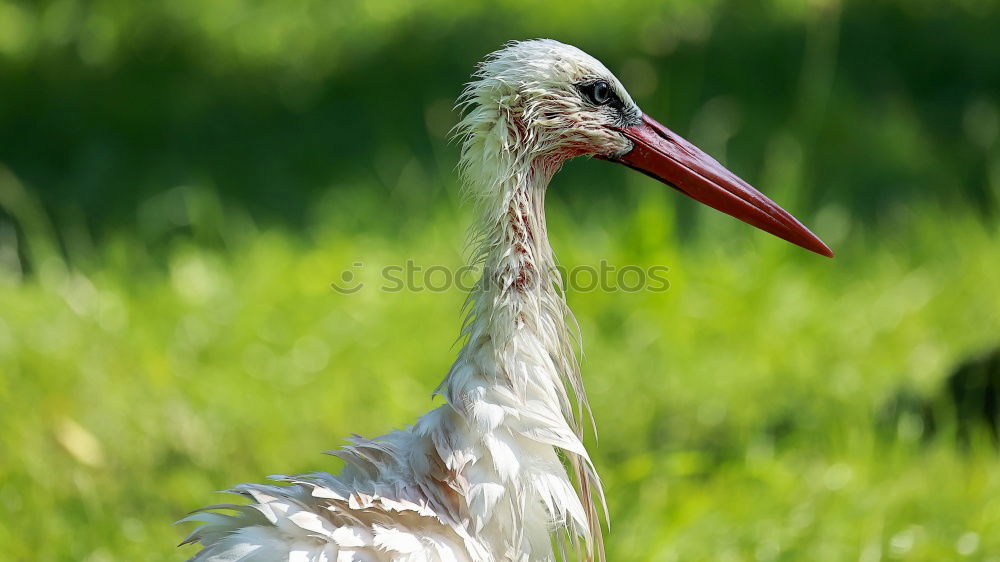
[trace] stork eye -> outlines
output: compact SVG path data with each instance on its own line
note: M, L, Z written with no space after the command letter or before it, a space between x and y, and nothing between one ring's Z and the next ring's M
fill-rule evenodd
M597 105L606 105L616 99L616 97L608 83L604 79L590 83L581 85L580 90L589 101Z

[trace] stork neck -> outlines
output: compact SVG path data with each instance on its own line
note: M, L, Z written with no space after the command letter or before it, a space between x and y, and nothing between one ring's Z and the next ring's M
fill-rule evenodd
M555 292L555 259L548 239L544 206L544 197L551 174L543 166L531 168L511 178L497 193L497 201L484 205L476 242L476 259L482 261L483 272L477 298L483 305L496 311L513 308L521 309L531 298ZM511 317L515 324L518 317Z
M532 164L499 176L507 179L491 186L475 186L479 215L473 235L473 263L483 267L482 277L470 297L471 304L463 331L466 341L441 389L447 401L460 412L467 413L468 405L478 400L496 402L498 393L504 395L503 401L515 408L527 401L546 404L544 408L575 430L577 426L566 387L570 386L578 399L582 399L574 342L566 323L570 315L562 293L562 283L548 239L544 210L544 196L549 181L561 163L538 157Z
M502 164L519 159L513 154L492 157L474 135L463 150L463 172L479 212L473 233L473 264L483 267L482 277L470 296L463 332L465 343L438 391L448 403L439 419L463 429L448 432L450 441L462 454L446 448L441 454L447 466L462 473L462 482L469 482L470 504L477 532L489 523L513 530L516 542L529 536L536 552L549 551L548 525L566 528L571 536L583 537L586 551L600 550L601 534L595 498L603 502L603 491L582 441L581 419L588 408L576 358L577 342L567 324L571 317L546 231L544 198L548 182L560 166L561 160L534 157L526 167ZM572 479L567 473L563 461L573 469ZM494 182L481 178L503 178Z

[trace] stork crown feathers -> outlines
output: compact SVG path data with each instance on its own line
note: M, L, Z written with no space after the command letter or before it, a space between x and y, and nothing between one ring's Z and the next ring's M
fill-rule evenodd
M543 165L554 173L564 161L574 157L602 153L624 153L632 148L629 141L606 126L610 123L624 125L639 119L641 112L617 78L600 62L578 48L549 39L537 39L526 41L512 41L483 60L457 102L465 115L453 131L462 144L460 170L466 186L472 196L494 196L497 189L520 169ZM580 86L598 81L605 81L622 103L621 107L593 107L581 96Z

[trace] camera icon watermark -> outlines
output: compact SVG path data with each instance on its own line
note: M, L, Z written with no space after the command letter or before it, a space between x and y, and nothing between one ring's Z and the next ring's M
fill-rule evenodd
M345 269L341 272L339 281L330 282L331 288L337 293L350 295L356 293L364 288L365 283L359 279L359 273L364 267L364 262L354 262L350 268Z

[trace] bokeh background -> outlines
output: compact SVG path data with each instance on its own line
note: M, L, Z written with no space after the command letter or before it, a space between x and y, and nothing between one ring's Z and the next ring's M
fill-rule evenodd
M375 282L380 266L406 263L459 267L468 215L454 177L453 102L477 60L507 40L550 36L576 45L607 62L646 111L698 144L803 219L839 253L834 261L814 256L687 200L640 175L592 160L573 161L554 181L547 200L554 247L565 265L667 265L668 292L571 292L587 351L583 367L601 438L590 446L609 493L609 560L927 560L1000 560L1000 468L995 439L1000 358L988 356L1000 343L1000 6L989 0L717 0L536 2L193 0L162 2L0 0L0 550L8 560L179 560L194 552L174 546L187 531L170 524L193 508L223 500L212 492L271 474L337 469L339 460L319 455L353 431L370 437L406 425L432 406L430 393L453 360L462 291L337 294L329 286L360 261L359 279Z

